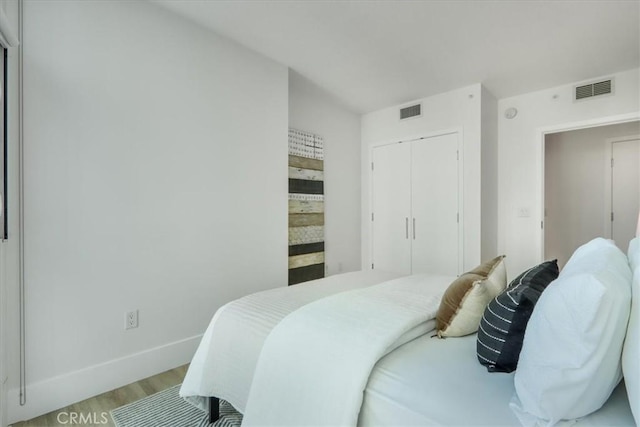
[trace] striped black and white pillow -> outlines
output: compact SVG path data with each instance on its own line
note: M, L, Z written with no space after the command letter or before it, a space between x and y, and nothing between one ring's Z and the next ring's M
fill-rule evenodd
M524 272L514 279L506 289L489 303L485 310L479 326L477 337L477 357L481 364L486 366L489 372L511 372L516 369L524 337L526 326L540 295L549 284L559 276L559 269L556 260L542 263Z

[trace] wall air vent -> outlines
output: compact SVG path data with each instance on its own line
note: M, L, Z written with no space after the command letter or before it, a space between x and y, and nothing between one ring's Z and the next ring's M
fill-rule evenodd
M414 105L403 108L400 109L400 120L408 119L411 118L421 116L421 104L417 104L415 105Z
M576 101L597 96L609 94L613 93L613 82L611 78L607 80L601 81L575 87L574 98Z

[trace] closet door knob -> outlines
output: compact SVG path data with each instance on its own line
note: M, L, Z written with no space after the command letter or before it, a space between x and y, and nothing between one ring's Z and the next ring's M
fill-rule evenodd
M414 217L413 219L413 238L415 241L416 237L416 221Z
M405 219L405 229L406 239L409 239L409 220L407 216Z

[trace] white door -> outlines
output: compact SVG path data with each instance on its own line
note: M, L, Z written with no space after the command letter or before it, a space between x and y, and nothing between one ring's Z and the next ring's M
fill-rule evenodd
M613 142L612 147L612 158L611 201L612 205L611 228L611 236L621 250L626 251L630 240L635 236L640 208L640 140L628 140L630 141Z
M457 275L459 267L458 184L459 175L458 164L458 134L450 134L426 139L412 143L412 162L411 166L412 176L412 273L429 273Z
M407 274L411 273L410 223L411 200L410 187L410 144L404 143L377 147L373 148L372 193L372 256L373 268Z

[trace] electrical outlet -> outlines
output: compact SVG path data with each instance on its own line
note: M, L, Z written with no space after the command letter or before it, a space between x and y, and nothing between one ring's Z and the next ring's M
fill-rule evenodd
M138 310L133 310L135 311L126 312L125 315L125 328L126 330L136 328L138 327Z

